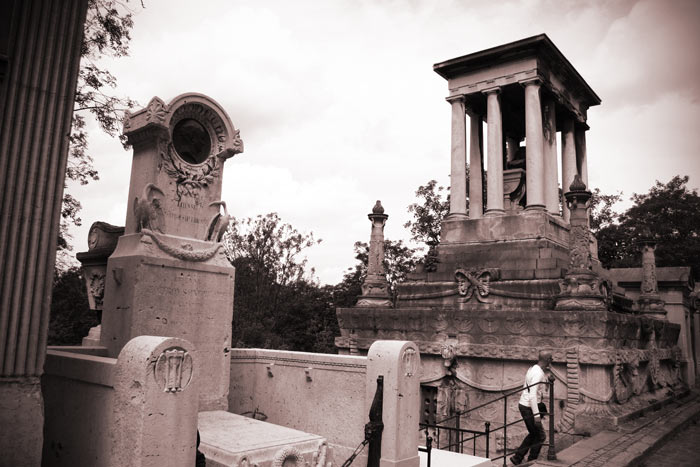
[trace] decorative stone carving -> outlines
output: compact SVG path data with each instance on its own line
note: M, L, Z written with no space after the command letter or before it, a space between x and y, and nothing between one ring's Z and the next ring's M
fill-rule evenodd
M175 155L175 150L170 143L166 150L161 153L162 163L162 168L170 177L175 179L176 187L176 201L181 201L183 196L197 198L201 189L209 186L220 173L221 166L218 157L212 156L208 157L203 164L195 165L190 164L184 161Z
M359 298L356 307L388 307L392 306L392 302L385 270L384 265L384 236L383 231L388 215L384 214L384 209L378 199L376 203L368 217L372 223L369 252L367 275L362 285L362 294Z
M225 201L217 201L210 203L210 206L220 206L223 210L223 214L219 212L214 216L210 222L206 238L207 241L221 242L224 235L229 226L232 216L229 215Z
M134 197L133 210L137 225L137 233L145 229L154 230L163 233L163 212L160 199L156 195L164 196L163 191L151 182L144 186L141 197Z
M613 368L613 381L614 397L616 402L623 404L629 400L632 396L640 394L643 382L641 379L639 371L639 354L629 354L618 353L615 364Z
M666 319L665 303L658 294L658 286L656 273L655 254L656 243L651 240L646 240L642 242L642 275L641 292L637 302L640 313L652 316L659 319Z
M402 358L402 363L405 376L412 377L417 372L418 366L418 361L419 357L415 349L411 348L406 348L403 353Z
M590 234L587 217L587 210L591 194L581 179L580 175L576 174L568 192L565 195L567 204L570 214L570 257L569 268L564 278L560 282L560 293L556 298L555 310L606 310L610 286L592 270L592 262L590 250Z
M164 102L158 97L153 97L149 103L146 109L146 119L148 122L162 124L165 122L167 108Z
M292 446L289 446L282 449L275 455L271 465L274 467L305 467L303 455L301 453L298 449Z
M458 292L465 300L469 300L474 295L480 303L490 303L486 298L489 294L490 288L490 280L498 280L499 274L498 269L486 269L472 270L468 271L460 268L455 271L455 279L458 284Z
M169 255L182 260L194 262L199 262L206 261L214 256L223 246L221 243L214 244L211 248L194 251L192 245L188 243L183 244L179 247L174 246L161 239L158 235L148 229L143 229L141 233L146 237L150 238L160 249Z
M163 392L179 392L183 390L190 384L193 372L192 359L188 352L181 348L173 347L163 351L156 361L154 370L156 379L163 388Z
M96 311L97 310L101 310L103 305L104 292L105 288L105 274L100 272L93 272L89 280L89 292L92 297L94 301Z

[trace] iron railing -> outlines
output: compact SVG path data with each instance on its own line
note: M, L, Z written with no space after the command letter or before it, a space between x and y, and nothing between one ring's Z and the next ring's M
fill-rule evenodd
M485 456L493 461L502 458L505 467L509 455L513 454L515 450L509 452L507 445L508 441L507 434L508 427L521 422L523 418L507 423L508 397L521 393L522 389L528 389L543 384L549 386L549 409L548 442L542 443L541 446L548 446L547 460L556 460L554 426L554 378L550 376L549 381L541 382L508 392L493 400L468 409L432 424L428 423L420 423L420 430L425 431L426 447L419 447L420 451L427 452L428 458L428 467L430 467L432 444L434 440L437 444L436 448L446 448L451 451L464 453L464 444L472 441L472 454L476 455L476 446L477 438L485 437ZM483 431L461 428L461 419L464 415L494 403L503 400L503 424L491 430L491 422L485 422ZM490 435L503 429L503 455L490 458ZM440 443L441 431L448 436L448 443L443 447ZM435 435L435 440L428 431L432 430ZM473 435L464 439L464 434ZM454 424L454 426L445 425L447 423Z

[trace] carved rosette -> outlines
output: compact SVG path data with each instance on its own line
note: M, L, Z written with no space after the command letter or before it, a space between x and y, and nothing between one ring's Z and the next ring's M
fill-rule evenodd
M184 349L177 347L172 347L163 351L156 361L154 372L155 379L163 389L164 392L174 393L183 391L190 383L193 375L193 365L191 355Z

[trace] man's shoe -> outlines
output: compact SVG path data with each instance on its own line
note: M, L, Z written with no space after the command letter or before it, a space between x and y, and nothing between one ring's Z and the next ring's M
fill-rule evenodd
M519 460L514 456L513 455L510 459L510 462L514 465L518 465L522 463L523 462Z

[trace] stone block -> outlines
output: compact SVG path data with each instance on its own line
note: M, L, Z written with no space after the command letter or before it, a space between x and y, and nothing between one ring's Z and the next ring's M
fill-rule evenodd
M558 279L564 277L566 270L559 268L553 268L549 269L535 269L535 279Z
M109 438L110 466L157 467L190 467L195 464L198 396L198 380L203 374L196 370L200 361L194 353L192 344L183 339L153 336L139 336L128 342L118 357L114 373L114 395L112 403L112 424L109 428Z
M383 377L384 384L383 399L383 428L380 467L418 467L420 463L417 449L419 433L417 429L419 421L418 410L420 399L420 381L418 373L421 367L419 350L413 342L403 341L377 341L370 347L367 358L366 393L366 412L368 414L376 393L378 375Z
M101 343L108 348L110 356L114 357L129 339L142 335L173 336L191 341L200 362L200 410L226 409L229 377L231 325L233 313L234 270L223 255L221 248L207 261L194 261L175 257L167 253L148 235L134 234L121 236L116 250L109 260L107 270L105 301L102 320ZM212 243L174 237L162 236L160 240L194 254L215 247Z
M201 439L200 450L206 457L208 467L233 467L248 466L271 467L293 465L316 467L326 467L325 459L327 463L331 458L326 441L321 436L223 411L209 411L198 413L198 425Z
M43 436L43 423L44 417L42 396L39 379L34 377L14 378L2 377L0 381L0 425L3 433L0 437L0 466L34 467L41 464Z
M501 280L527 280L535 278L535 269L501 269Z

